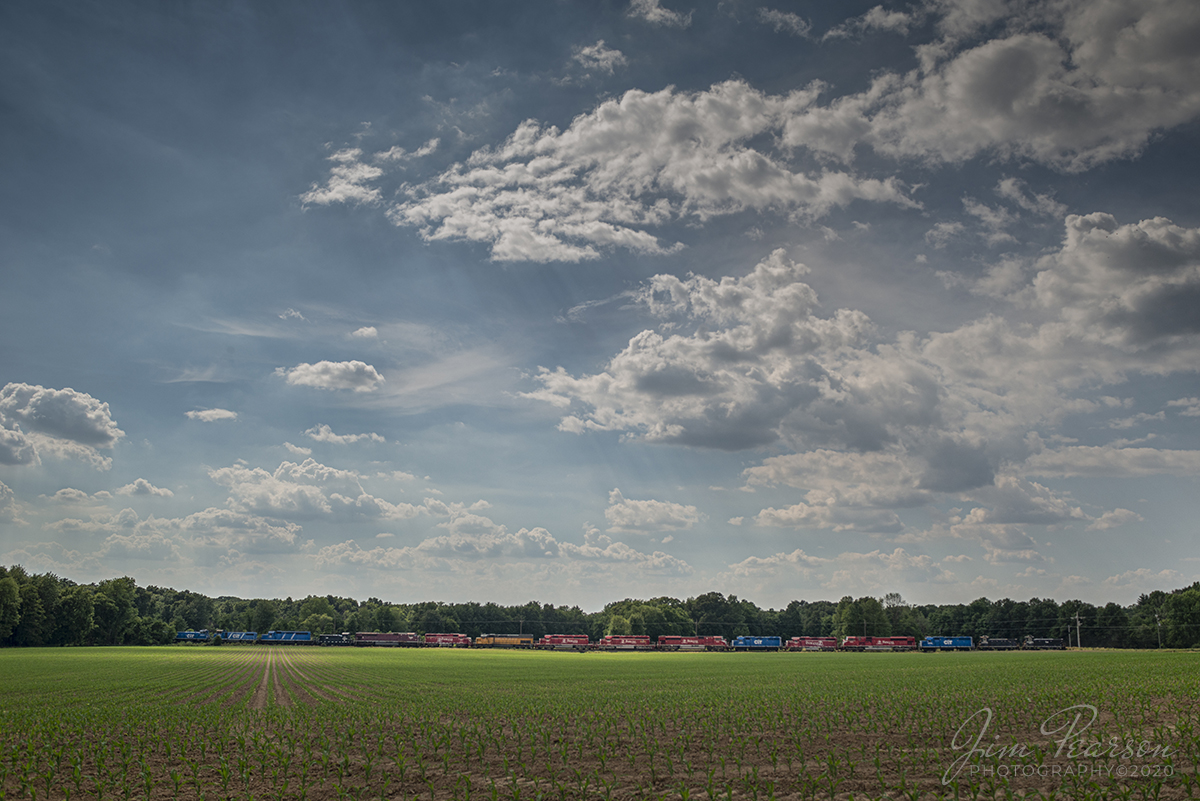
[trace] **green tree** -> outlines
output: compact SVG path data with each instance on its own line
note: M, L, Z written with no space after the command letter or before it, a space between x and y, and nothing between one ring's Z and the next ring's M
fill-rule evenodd
M1164 646L1174 648L1190 648L1200 642L1200 589L1190 588L1179 592L1173 593L1166 597L1161 614Z
M916 608L910 606L903 609L896 624L892 629L892 635L910 636L920 639L928 635L928 622L922 613Z
M162 645L172 642L176 631L174 627L168 622L151 617L139 617L135 618L126 631L125 638L126 643L132 645Z
M1123 647L1127 644L1130 626L1128 614L1124 607L1114 602L1109 602L1097 612L1095 643L1098 647L1116 648Z
M439 607L426 608L416 621L416 629L418 633L453 633L458 631L458 621L443 613Z
M315 634L326 634L334 632L334 620L329 614L311 614L300 625L301 629L309 631Z
M257 600L251 610L251 630L261 634L274 629L277 613L277 606L274 601L264 600Z
M854 604L853 597L848 595L842 597L839 601L833 615L833 628L832 633L839 638L846 636L846 631L850 624L848 619L851 615L851 610Z
M48 614L37 585L32 580L20 586L20 620L12 634L13 643L19 646L42 646L48 643L53 627L53 617Z
M1097 610L1094 605L1078 600L1068 600L1059 606L1059 620L1051 636L1063 638L1067 643L1087 647L1093 646L1096 632L1094 627Z
M742 632L747 627L742 607L735 596L730 595L728 599L720 593L712 592L688 599L686 603L687 608L701 635L720 635L730 639Z
M136 584L132 578L124 577L100 582L94 597L94 635L98 644L109 645L123 644L125 635L137 617L134 601Z
M899 627L901 618L905 610L909 609L909 604L903 599L900 593L887 593L882 601L887 614L893 632Z
M328 616L332 619L340 619L341 616L334 605L327 596L309 596L301 602L299 610L299 617L303 619L313 615L324 615Z
M54 643L64 645L81 645L86 642L93 628L94 623L93 594L90 588L72 585L61 593L54 637Z
M853 600L848 595L841 599L835 612L836 624L836 632L838 636L887 636L891 634L891 625L886 611L883 605L878 599L868 596Z
M214 625L214 604L212 600L205 596L188 591L176 593L176 598L171 607L170 618L181 618L185 621L187 629L198 630L210 628ZM152 610L139 610L143 616Z
M10 575L0 579L0 641L9 638L20 621L21 594L19 586L14 578Z
M1052 599L1041 599L1034 597L1028 603L1028 615L1026 622L1025 634L1036 638L1065 637L1065 633L1056 633L1059 615L1059 608L1057 602Z

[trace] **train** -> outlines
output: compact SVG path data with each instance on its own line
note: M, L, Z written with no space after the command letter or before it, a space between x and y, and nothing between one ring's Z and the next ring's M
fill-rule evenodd
M929 636L918 640L911 636L849 636L844 638L799 636L784 640L778 636L739 636L730 641L720 636L700 636L662 635L653 641L649 635L606 635L593 643L586 634L546 634L539 639L523 634L484 634L474 638L460 633L371 632L348 632L314 635L308 631L272 630L260 635L254 631L189 630L176 632L175 643L205 643L219 641L223 643L269 645L313 645L331 647L415 647L524 649L580 652L595 651L690 651L891 652L916 651L921 653L974 651L1065 650L1066 644L1062 638L1037 638L1027 635L1022 640L984 636L977 641L969 636Z
M882 637L866 636L849 636L844 639L840 646L841 650L854 651L911 651L917 649L917 642L915 637L909 636Z

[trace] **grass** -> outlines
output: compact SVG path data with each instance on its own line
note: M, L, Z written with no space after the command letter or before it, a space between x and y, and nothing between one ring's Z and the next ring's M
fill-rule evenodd
M891 654L558 653L445 649L343 649L225 646L199 647L4 650L0 661L0 798L247 799L587 799L1054 798L1182 798L1196 795L1195 765L1200 752L1200 675L1192 653L1110 652ZM1092 758L1068 759L1039 727L1056 712L1079 705L1095 706L1099 717L1074 745L1094 745ZM992 719L974 757L969 753L983 716L961 731L964 721L986 707ZM1138 744L1159 750L1137 757Z

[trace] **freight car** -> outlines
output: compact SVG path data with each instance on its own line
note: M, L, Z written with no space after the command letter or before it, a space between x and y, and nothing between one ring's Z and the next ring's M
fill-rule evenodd
M833 637L793 637L786 642L785 650L790 651L835 651L838 647L837 639Z
M726 651L730 645L722 636L690 636L662 635L658 638L657 645L658 650L671 651Z
M853 651L909 651L917 649L916 638L909 636L881 637L869 636L862 637L850 636L844 639L840 646L840 650Z
M730 645L731 649L737 651L778 651L782 649L782 641L780 637L776 636L762 636L758 637L750 636L737 636Z
M532 648L534 641L532 636L528 635L494 634L483 634L474 640L474 646L479 647L508 648L518 648L525 649Z
M311 645L317 643L310 631L270 631L259 638L259 643L266 645L282 644L305 645Z
M973 650L973 639L968 636L955 636L951 637L926 637L920 642L920 652L949 651L968 651Z

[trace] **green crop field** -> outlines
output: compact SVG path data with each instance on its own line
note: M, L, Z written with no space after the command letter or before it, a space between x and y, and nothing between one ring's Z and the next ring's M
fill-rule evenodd
M640 654L434 650L225 647L4 650L0 660L0 798L222 799L663 799L1180 798L1199 795L1194 768L1200 751L1200 673L1196 654L1167 652Z

